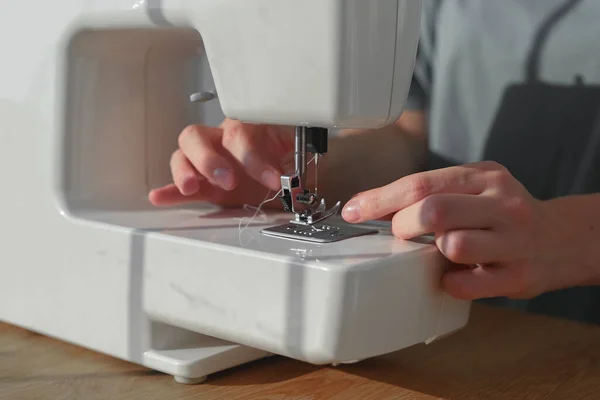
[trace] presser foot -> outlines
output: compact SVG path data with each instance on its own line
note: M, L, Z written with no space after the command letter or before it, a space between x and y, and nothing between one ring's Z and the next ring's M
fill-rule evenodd
M316 224L322 222L331 217L337 215L339 211L342 203L338 201L330 210L326 210L325 200L322 198L319 207L313 210L306 210L302 212L298 212L294 213L295 217L290 223L298 225L308 226Z
M287 224L279 226L263 229L261 233L268 236L298 241L325 244L378 233L378 230L355 226L341 221L332 222L332 218L338 215L342 203L338 201L332 208L326 209L325 199L321 199L317 205L302 211L294 212L294 219ZM295 207L291 207L291 196L284 196L281 197L286 211L293 211ZM298 195L297 199L302 199Z
M285 211L293 213L294 217L290 222L294 224L308 226L321 222L339 213L342 203L338 201L332 208L327 209L326 202L323 198L319 199L317 195L294 185L297 180L294 178L284 183L283 195L279 197Z

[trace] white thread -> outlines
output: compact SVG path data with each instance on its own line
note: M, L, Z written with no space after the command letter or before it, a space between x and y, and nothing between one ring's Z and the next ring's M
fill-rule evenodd
M268 198L272 191L268 191L266 196L264 200L256 207L246 204L244 204L243 208L248 211L252 211L252 209L256 209L254 215L250 218L248 222L244 228L242 228L242 223L247 217L241 218L239 222L239 226L240 233L247 229L250 224L256 219L259 213L261 214L261 217L266 217L266 213L262 212L262 207L266 204L276 199L281 195L284 189L280 189L274 197Z
M442 292L442 297L439 314L438 313L438 318L436 330L435 334L432 337L425 341L425 344L428 345L435 341L439 336L441 328L442 316L443 318L446 296L447 296L445 292Z

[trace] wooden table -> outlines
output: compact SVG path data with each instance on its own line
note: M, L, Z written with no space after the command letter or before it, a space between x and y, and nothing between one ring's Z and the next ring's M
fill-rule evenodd
M212 376L204 385L190 386L178 384L170 377L102 355L0 323L0 399L145 399L215 399L226 400L249 399L283 400L356 399L366 400L417 399L527 399L600 399L600 328L476 305L469 327L452 336L428 346L420 345L386 356L343 367L317 367L283 358L270 358Z

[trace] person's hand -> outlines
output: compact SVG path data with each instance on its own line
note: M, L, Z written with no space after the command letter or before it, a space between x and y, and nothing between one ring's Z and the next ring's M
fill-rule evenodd
M438 249L452 262L466 267L452 269L443 276L442 285L449 294L457 298L472 299L495 297L526 298L534 297L544 292L579 284L575 271L565 271L569 261L563 259L560 243L555 236L560 223L554 223L556 219L542 201L537 200L503 167L495 163L483 162L410 175L386 186L356 195L343 209L342 215L349 223L358 223L392 216L393 234L403 240L434 233Z
M158 206L165 206L191 202L203 201L226 207L240 206L244 204L258 204L264 199L269 189L275 192L281 190L280 175L293 167L294 134L291 128L272 126L245 124L227 119L219 128L215 128L196 125L187 127L179 136L179 149L173 153L170 164L173 180L172 184L153 190L149 195L150 202Z

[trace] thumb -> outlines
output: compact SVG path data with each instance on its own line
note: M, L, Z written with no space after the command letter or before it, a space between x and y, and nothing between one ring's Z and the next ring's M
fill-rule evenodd
M520 294L525 292L527 285L526 271L520 272L512 268L487 265L480 265L471 268L465 267L457 269L452 269L445 273L442 280L442 285L445 291L453 297L465 300L472 300L504 296L515 297L520 297Z

